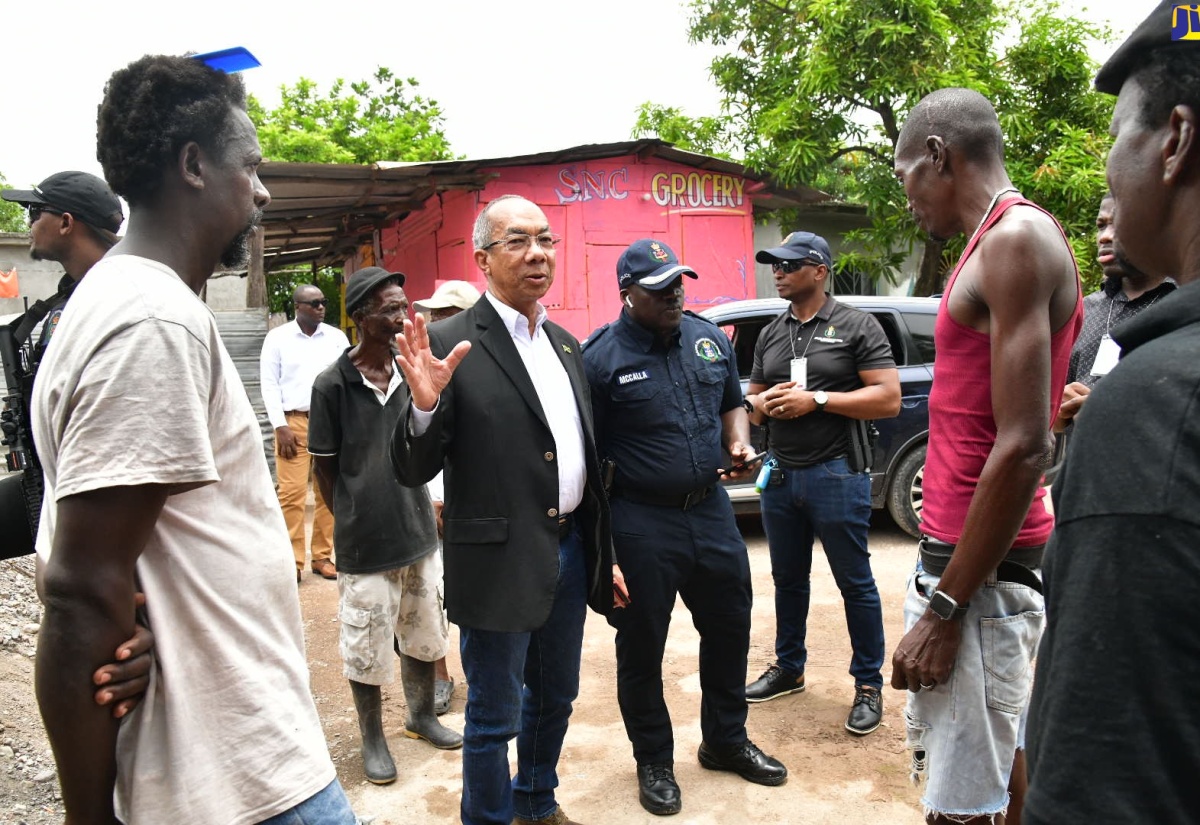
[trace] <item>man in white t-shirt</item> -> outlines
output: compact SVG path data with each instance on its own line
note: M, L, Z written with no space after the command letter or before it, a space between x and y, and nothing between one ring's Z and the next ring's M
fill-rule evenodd
M335 775L310 692L289 542L270 482L255 416L209 310L197 295L217 265L239 266L269 196L256 175L261 153L240 80L187 57L147 56L112 75L98 121L98 155L110 185L131 206L127 235L87 276L64 313L35 388L33 419L46 474L46 500L38 537L45 609L37 659L37 696L58 767L67 822L232 825L306 823L353 825L356 820ZM119 723L93 701L88 677L134 629L134 590L146 593L144 620L155 633L155 668L142 704Z

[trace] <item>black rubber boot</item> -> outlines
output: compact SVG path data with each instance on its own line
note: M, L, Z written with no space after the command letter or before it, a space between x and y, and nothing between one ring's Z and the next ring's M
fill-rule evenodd
M390 784L396 780L397 772L383 732L381 690L379 686L350 681L351 688L357 712L362 743L362 753L364 769L367 780L375 784Z
M408 709L405 734L409 738L426 740L436 748L449 750L461 748L464 740L460 734L442 725L434 712L434 663L423 661L401 653L401 677Z

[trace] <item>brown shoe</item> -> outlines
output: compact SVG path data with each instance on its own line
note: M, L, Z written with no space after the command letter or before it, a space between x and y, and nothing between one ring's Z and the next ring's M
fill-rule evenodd
M560 805L552 814L537 820L530 820L515 816L512 825L580 825L580 824L568 818Z
M302 573L302 571L298 569L296 572L296 581L298 585L301 583Z
M335 580L337 576L337 571L334 563L327 559L312 562L312 571L326 579Z

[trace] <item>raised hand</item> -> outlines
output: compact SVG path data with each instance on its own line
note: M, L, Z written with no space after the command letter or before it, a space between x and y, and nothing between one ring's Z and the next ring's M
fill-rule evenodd
M454 371L471 348L470 342L464 341L457 344L445 359L438 359L431 353L426 322L423 316L418 315L415 322L405 319L403 333L395 337L398 351L396 362L402 371L408 384L415 408L424 412L433 411L442 392L449 383Z

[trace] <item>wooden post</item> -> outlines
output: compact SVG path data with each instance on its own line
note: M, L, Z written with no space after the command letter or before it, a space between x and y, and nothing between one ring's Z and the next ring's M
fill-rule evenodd
M250 240L250 257L247 277L246 304L248 308L267 308L267 292L264 263L264 232L262 226L257 226Z

